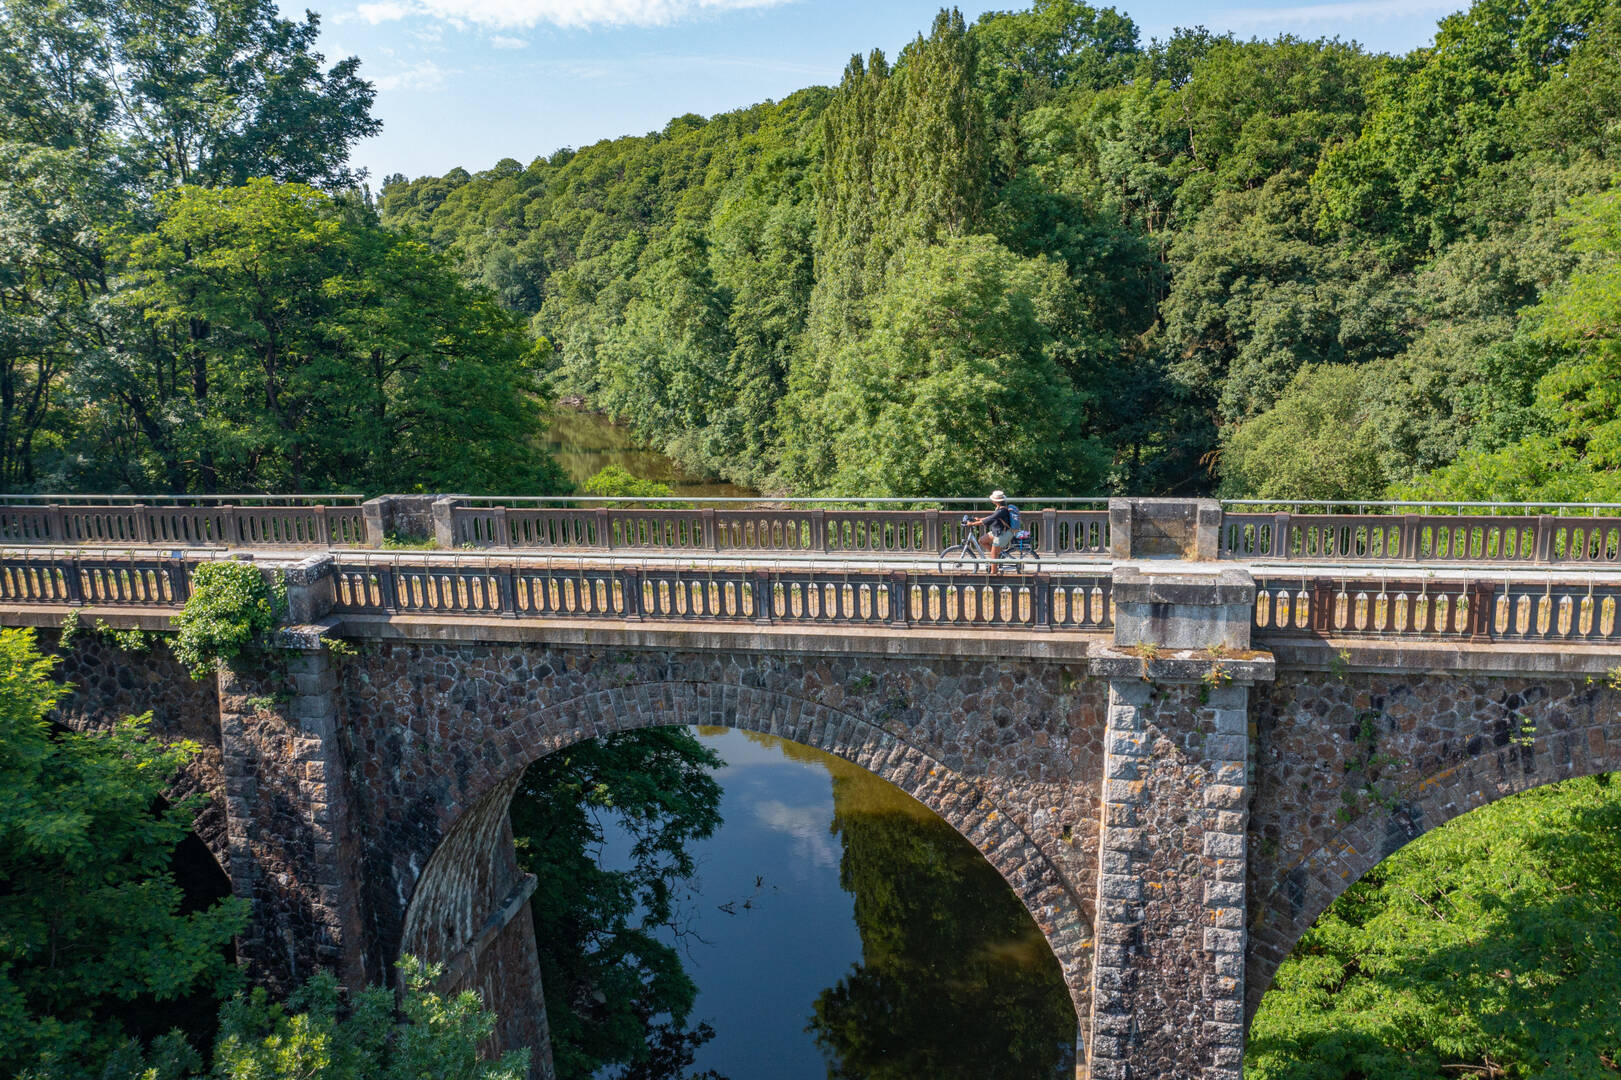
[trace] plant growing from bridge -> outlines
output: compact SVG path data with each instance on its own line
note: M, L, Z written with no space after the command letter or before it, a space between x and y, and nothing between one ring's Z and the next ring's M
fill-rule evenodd
M286 609L285 584L278 574L270 581L262 570L249 562L224 561L201 564L193 574L191 595L175 621L179 630L174 652L198 680L209 676L220 662L233 659L274 627Z

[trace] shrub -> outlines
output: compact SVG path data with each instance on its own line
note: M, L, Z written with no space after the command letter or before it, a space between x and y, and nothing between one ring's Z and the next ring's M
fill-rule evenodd
M256 565L240 562L217 562L200 565L193 574L191 595L181 613L174 618L179 630L174 653L191 671L193 678L202 679L212 672L219 662L235 658L260 635L272 629L286 610L285 586L278 577L273 584Z

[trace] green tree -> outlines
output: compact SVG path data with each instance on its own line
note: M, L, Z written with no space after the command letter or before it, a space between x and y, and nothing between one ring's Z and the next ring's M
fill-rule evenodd
M1351 366L1306 367L1296 374L1275 407L1236 427L1226 439L1221 459L1222 493L1227 496L1273 499L1340 499L1365 497L1384 488L1378 447L1362 430L1368 419L1369 381L1367 370Z
M347 164L348 149L380 127L369 112L373 94L352 57L327 68L314 46L319 23L312 13L299 22L280 18L270 0L139 0L111 5L100 0L18 0L0 8L0 242L9 254L0 274L0 479L13 486L119 483L119 471L84 459L99 450L107 463L137 457L152 434L150 416L114 411L80 376L80 366L101 356L121 337L117 307L105 304L119 269L111 235L115 226L139 229L150 224L154 195L184 183L233 184L255 175L346 188L361 179ZM88 431L88 448L75 440Z
M1525 434L1519 441L1499 447L1479 449L1395 488L1398 494L1422 498L1500 499L1556 501L1613 500L1621 490L1621 321L1621 195L1613 191L1576 200L1561 219L1581 263L1564 281L1549 288L1539 303L1520 312L1522 347L1536 358L1530 372L1545 371L1536 382Z
M696 869L686 845L711 835L720 824L720 789L710 772L722 762L683 728L656 728L585 741L547 755L530 766L513 801L511 815L521 865L539 880L532 907L556 1065L561 1080L586 1080L613 1066L621 1080L675 1080L692 1061L694 1050L714 1034L707 1024L688 1029L686 1021L697 992L676 948L658 939L659 932L676 930L676 889ZM631 839L628 869L605 870L597 861L608 817Z
M1621 818L1621 785L1602 775L1536 789L1476 810L1409 843L1350 887L1315 923L1281 967L1252 1025L1244 1072L1263 1080L1332 1080L1376 1076L1400 1080L1440 1080L1457 1076L1611 1078L1621 1053L1621 1007L1614 990L1621 980Z
M283 1003L274 1001L259 987L224 1004L210 1075L226 1080L268 1080L291 1077L324 1080L520 1080L528 1074L529 1050L510 1051L497 1060L481 1060L479 1046L494 1033L495 1019L472 990L448 996L433 989L443 970L405 955L399 964L403 986L398 1002L393 991L382 986L365 989L343 1001L336 978L324 971L310 978Z
M558 469L537 444L540 422L530 351L519 324L482 292L463 285L442 255L380 226L366 208L330 198L307 186L256 180L238 189L185 188L166 198L155 230L131 238L119 303L141 327L82 377L101 401L136 418L150 465L172 488L292 490L555 490L563 484Z
M1433 47L1420 50L1391 68L1377 90L1379 103L1358 137L1332 149L1313 183L1323 200L1325 221L1370 232L1410 258L1438 251L1482 218L1479 210L1498 204L1489 187L1501 181L1499 167L1516 153L1512 101L1539 90L1571 55L1609 4L1608 0L1476 0L1468 10L1442 19Z
M196 800L164 806L163 796L171 778L198 750L192 743L159 743L146 736L147 717L126 719L105 733L80 734L54 729L48 719L64 689L49 678L54 659L40 656L31 630L0 630L0 789L7 793L0 805L0 1070L7 1075L96 1076L103 1061L133 1034L124 1019L194 995L222 995L235 985L224 948L246 925L245 903L231 898L205 910L182 914L182 890L169 874L170 855L192 826Z
M1047 328L1061 322L1070 287L1061 269L1043 260L1023 260L987 237L970 237L910 250L904 266L876 302L872 336L848 344L837 356L825 394L813 401L814 421L788 434L785 461L806 463L798 479L831 493L877 495L963 494L998 487L1035 493L1096 490L1107 464L1104 450L1081 428L1088 398L1078 391L1056 359L1063 345ZM833 464L825 479L812 472L809 463L824 460Z

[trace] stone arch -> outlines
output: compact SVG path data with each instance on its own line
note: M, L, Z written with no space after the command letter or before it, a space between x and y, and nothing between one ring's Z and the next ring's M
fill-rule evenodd
M1550 729L1518 742L1498 717L1481 717L1481 728L1466 744L1474 753L1405 779L1390 810L1375 808L1318 836L1308 853L1263 881L1252 880L1249 909L1250 937L1246 967L1245 1025L1253 1018L1280 965L1308 929L1336 898L1375 866L1418 837L1462 815L1503 798L1563 780L1621 770L1621 716L1613 697L1589 688L1571 695L1588 706L1580 710L1551 710ZM1542 700L1561 700L1547 693Z
M485 914L513 894L513 873L494 852L511 846L507 808L525 769L536 759L585 739L639 728L699 724L760 732L828 752L885 779L935 812L969 841L990 862L1034 917L1059 963L1079 1017L1085 1017L1090 974L1091 910L1029 834L976 784L920 748L867 720L809 699L731 683L687 681L638 684L580 696L512 718L489 751L501 768L483 771L481 780L438 808L438 841L426 863L400 895L407 900L397 951L436 957L460 953L493 928Z

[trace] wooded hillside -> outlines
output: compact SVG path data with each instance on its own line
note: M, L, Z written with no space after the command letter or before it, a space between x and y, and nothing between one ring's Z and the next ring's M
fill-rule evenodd
M711 118L680 116L662 130L470 174L384 182L382 219L454 252L469 279L490 288L548 344L552 388L608 412L689 465L767 489L872 494L971 493L989 484L1038 493L1219 491L1239 496L1334 497L1404 493L1512 497L1598 497L1615 489L1621 213L1611 187L1621 166L1621 6L1596 0L1485 0L1441 22L1434 47L1393 58L1338 41L1240 41L1196 29L1144 44L1129 16L1071 0L1039 0L1027 11L987 14L971 26L948 11L895 58L854 56L840 84Z

